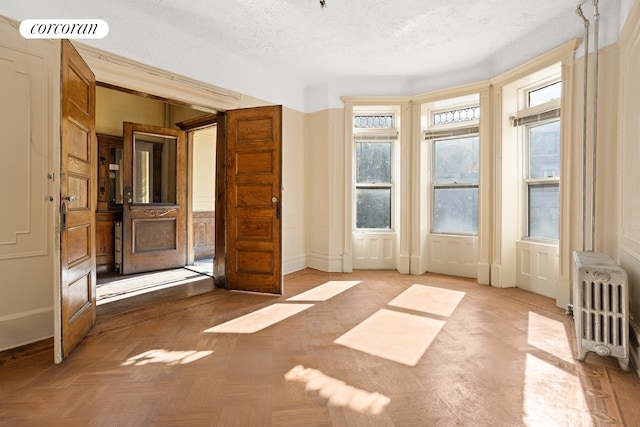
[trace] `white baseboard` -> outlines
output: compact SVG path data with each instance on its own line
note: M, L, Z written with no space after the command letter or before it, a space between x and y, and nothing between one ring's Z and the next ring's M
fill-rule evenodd
M572 298L571 295L572 290L570 277L566 276L560 276L556 284L556 306L563 309L566 309L567 305L570 304Z
M283 275L289 274L298 271L305 269L307 266L307 258L306 254L301 256L293 257L283 261L282 268Z
M307 254L307 267L313 268L321 271L328 272L342 272L342 257L338 256L332 256L317 254Z
M410 258L410 266L411 274L418 275L424 274L426 271L426 265L422 265L425 263L422 263L422 258L418 255L412 255Z
M53 336L53 307L46 307L44 308L22 312L6 316L0 317L0 351L6 350L39 341Z
M408 254L400 254L398 260L397 267L397 271L402 274L408 274L411 272L410 269L410 258Z
M491 283L491 265L486 262L477 262L477 284L490 285Z

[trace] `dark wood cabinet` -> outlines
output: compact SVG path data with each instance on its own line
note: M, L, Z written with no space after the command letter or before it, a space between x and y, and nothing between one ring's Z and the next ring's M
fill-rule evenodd
M96 265L98 273L107 273L115 271L115 240L114 236L115 222L122 220L122 199L123 195L122 182L122 161L123 139L116 136L101 134L97 134L98 144L98 178L96 224Z

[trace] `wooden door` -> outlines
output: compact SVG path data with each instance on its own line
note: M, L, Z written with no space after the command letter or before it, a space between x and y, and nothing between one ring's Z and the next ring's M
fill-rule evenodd
M124 127L124 197L122 235L122 273L127 274L186 266L186 169L185 131L125 122Z
M227 261L226 276L228 289L273 293L282 293L281 256L281 202L282 110L281 105L255 108L234 110L227 111L227 155L226 159L227 175L227 202L226 215L227 227L226 242Z
M62 40L61 82L62 97L61 176L60 250L61 278L61 316L59 348L55 349L57 362L61 361L69 355L95 323L96 311L95 210L96 206L95 187L97 144L95 133L95 77L70 42Z

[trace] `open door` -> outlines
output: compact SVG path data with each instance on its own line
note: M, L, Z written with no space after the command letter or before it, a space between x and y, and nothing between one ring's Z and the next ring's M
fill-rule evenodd
M95 323L96 315L95 209L96 205L95 184L97 149L97 142L95 134L95 76L69 41L62 40L61 83L62 96L61 151L60 255L61 271L60 293L61 307L60 331L55 332L61 336L56 338L55 359L59 363L66 358L92 327Z
M186 208L185 131L125 122L124 127L124 160L123 164L124 196L121 252L122 256L121 272L125 274L186 266Z
M226 165L227 170L226 221L226 254L227 258L226 275L228 289L273 293L282 293L281 242L281 200L282 106L270 106L228 111L226 121L227 150Z

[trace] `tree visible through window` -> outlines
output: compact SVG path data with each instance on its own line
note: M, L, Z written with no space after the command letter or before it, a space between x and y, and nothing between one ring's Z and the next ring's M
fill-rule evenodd
M356 146L356 227L368 229L391 229L391 203L392 145L392 141L357 141Z

